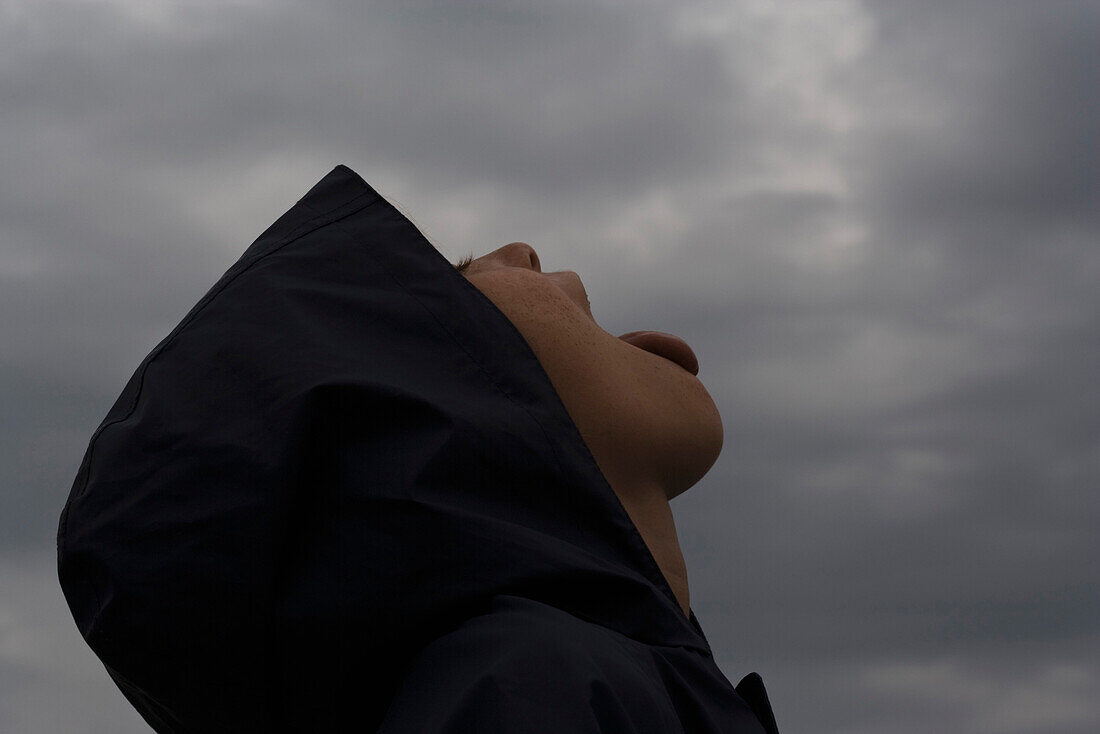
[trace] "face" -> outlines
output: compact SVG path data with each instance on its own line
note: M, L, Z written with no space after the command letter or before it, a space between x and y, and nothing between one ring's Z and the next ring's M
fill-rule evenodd
M616 488L660 485L669 500L697 483L716 461L723 444L723 427L717 407L695 373L697 369L691 349L676 337L655 332L631 332L615 337L596 324L582 280L574 271L543 272L536 251L527 243L513 242L472 261L462 274L506 315L532 348L608 481Z

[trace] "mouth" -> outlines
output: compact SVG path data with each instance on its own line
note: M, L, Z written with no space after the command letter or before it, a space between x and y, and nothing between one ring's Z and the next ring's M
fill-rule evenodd
M678 365L693 375L697 376L699 368L697 358L688 344L682 339L672 334L655 331L637 331L624 334L618 337L628 343L643 350L660 356Z

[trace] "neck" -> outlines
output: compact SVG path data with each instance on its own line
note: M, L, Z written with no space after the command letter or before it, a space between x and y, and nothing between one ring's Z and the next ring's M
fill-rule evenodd
M637 484L624 486L612 482L613 487L657 563L673 592L685 616L690 616L689 592L686 566L677 538L673 515L665 492L658 484Z

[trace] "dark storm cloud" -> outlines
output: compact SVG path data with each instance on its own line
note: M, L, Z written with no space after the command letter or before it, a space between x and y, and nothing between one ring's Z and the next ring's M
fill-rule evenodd
M15 94L25 101L22 119L80 119L81 134L100 151L144 158L151 165L186 165L196 150L244 161L303 134L327 149L366 148L371 159L400 166L428 166L453 182L491 180L555 195L603 186L635 187L673 172L688 174L716 164L714 153L736 122L727 115L729 83L709 48L676 45L668 37L664 13L606 9L597 4L575 4L551 14L537 8L509 10L488 5L440 10L415 4L335 7L320 3L275 14L256 8L239 9L221 28L209 17L195 18L193 32L175 33L175 26L121 24L97 10L60 7L49 21L56 42L33 47L19 59ZM89 31L112 42L70 45L66 39Z
M685 264L673 263L676 286L687 294L688 272L711 289L726 288L724 300L696 292L677 305L677 320L711 350L700 375L719 395L726 427L726 449L711 481L677 502L695 588L725 590L712 613L729 623L715 631L738 664L780 655L802 663L848 650L854 660L837 668L847 680L862 680L875 655L894 655L922 671L928 653L964 654L972 667L998 654L1031 671L1077 658L1080 676L1063 696L1069 718L1029 719L1023 730L1084 731L1096 717L1081 688L1096 682L1098 593L1088 571L1100 563L1092 529L1100 512L1095 494L1100 407L1092 376L1099 372L1095 207L1079 204L1095 196L1076 163L1089 136L1073 119L1048 123L1062 109L1092 105L1097 67L1076 39L1090 18L1043 19L1031 38L1027 12L987 23L963 12L945 19L953 33L937 34L935 20L881 26L878 42L847 79L868 128L834 138L854 193L850 197L787 191L732 196L701 213L681 239ZM880 717L871 730L941 729L999 730L987 696L960 697L951 727L930 718L899 724L901 692L884 703L867 703L885 690L869 683L851 707ZM867 230L863 243L835 254L840 267L792 267L800 242L816 239L844 221ZM890 92L903 97L909 80L930 109L880 111ZM1020 79L1060 82L1039 90L1015 90ZM1021 683L1034 710L1044 710L1033 686ZM951 699L954 679L943 675L940 699ZM1029 109L1039 96L1047 107L1037 113ZM811 722L813 707L795 704ZM714 510L726 494L728 511Z
M575 268L584 276L598 321L611 333L651 327L684 335L700 355L700 377L722 410L726 447L710 475L673 504L692 583L692 602L725 671L761 670L784 730L1086 732L1100 721L1091 693L1100 682L1100 597L1090 569L1098 567L1100 374L1100 187L1096 187L1100 12L1093 3L792 3L772 7L721 2L668 5L466 3L441 9L421 3L217 4L158 5L120 2L7 4L0 13L0 311L0 383L5 409L0 416L0 541L7 584L0 615L0 679L22 681L0 705L0 730L64 731L77 712L121 702L61 615L39 615L36 608L61 603L49 560L58 513L89 437L137 363L268 224L334 164L345 161L401 204L450 256L528 238L551 268ZM109 715L90 724L106 731L142 723ZM61 674L67 654L81 673Z
M732 257L733 288L752 292L746 303L731 296L727 365L734 375L722 404L727 431L721 487L682 502L712 519L691 526L703 539L726 529L743 564L711 560L712 543L688 539L707 578L701 587L727 585L731 601L714 607L733 623L726 649L742 651L738 661L780 654L803 660L847 650L917 659L935 649L979 662L1001 654L1025 668L1076 658L1082 666L1065 722L1054 712L1021 725L1022 730L1085 731L1097 715L1080 691L1096 683L1100 594L1089 570L1100 565L1095 535L1100 436L1100 315L1095 124L1098 82L1095 9L1083 6L985 5L932 9L906 4L878 15L877 42L841 82L859 102L866 128L837 141L853 193L846 208L800 194L776 194L768 203L796 220L767 226L769 206L745 216L730 209L731 233L748 234L757 251ZM839 273L817 272L810 285L797 268L778 268L767 254L822 220L832 207L866 227L864 250ZM998 730L992 711L977 717L971 701L949 727L929 718L902 725L885 705L877 713L899 730ZM723 491L736 498L726 519L707 506ZM941 697L950 697L951 679L939 677ZM855 679L862 665L854 659L843 671ZM717 240L716 229L685 240Z

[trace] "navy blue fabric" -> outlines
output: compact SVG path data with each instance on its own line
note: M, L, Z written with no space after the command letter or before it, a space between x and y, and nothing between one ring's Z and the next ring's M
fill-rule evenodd
M502 312L455 269L408 220L353 171L340 164L254 242L140 364L91 438L58 523L58 580L78 628L120 690L158 733L365 731L364 732L775 732L760 676L746 676L736 690L714 663L710 646L694 612L686 619L650 552L600 470L527 342Z

